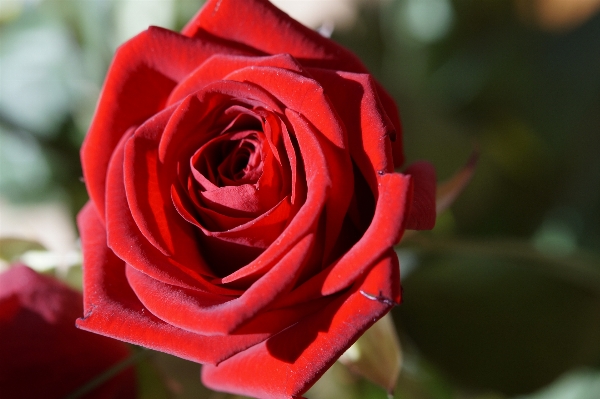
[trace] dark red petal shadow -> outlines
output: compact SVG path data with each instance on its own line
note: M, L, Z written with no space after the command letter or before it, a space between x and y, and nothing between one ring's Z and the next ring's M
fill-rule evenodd
M417 230L429 230L434 227L436 219L436 176L434 167L429 162L416 162L408 167L404 173L411 176L414 185L413 194L413 198L408 210L406 229Z

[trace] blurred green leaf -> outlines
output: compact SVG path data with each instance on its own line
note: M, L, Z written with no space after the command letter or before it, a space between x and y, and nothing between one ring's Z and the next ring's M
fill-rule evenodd
M439 372L432 367L421 357L414 353L414 351L408 350L404 352L405 356L405 360L395 390L395 399L455 399L457 396L457 391Z
M360 394L358 382L359 378L340 363L336 361L325 373L306 394L302 396L313 399L331 399L335 398L362 399ZM381 391L381 396L386 396Z
M137 364L136 371L138 382L138 399L170 399L169 393L158 371L152 361L152 359L145 359Z
M403 281L404 301L399 312L401 326L425 356L451 377L467 387L496 390L507 394L526 393L545 385L570 368L597 362L600 358L600 270L581 258L548 259L526 245L495 243L446 242L439 240L432 242L423 239L417 244L429 251L422 259L422 264Z
M48 163L44 156L43 150L39 143L34 139L32 135L17 131L6 129L2 126L2 116L0 113L0 190L5 197L11 200L17 201L23 198L34 197L39 195L45 191L48 187L50 182L50 168Z
M38 242L19 238L6 237L4 238L0 238L0 259L9 262L15 261L15 260L26 252L32 250L45 250L44 246Z
M81 292L83 288L83 271L81 265L76 265L78 266L69 267L64 275L58 277L64 282L71 287Z
M168 398L175 399L190 399L205 398L210 396L211 391L204 387L200 380L200 365L196 363L161 352L154 352L151 359L153 369L155 373L155 378L158 377L166 390ZM152 390L148 389L148 395L142 398L154 399L155 397L150 395Z

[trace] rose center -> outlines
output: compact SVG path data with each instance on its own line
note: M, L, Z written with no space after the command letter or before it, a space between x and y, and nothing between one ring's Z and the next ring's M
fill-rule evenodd
M256 132L240 140L231 142L226 146L222 159L222 161L218 167L218 175L221 184L226 183L238 185L239 184L255 183L262 173L262 154L261 147Z
M232 173L234 178L238 179L242 177L247 168L250 154L246 152L239 151L236 155L234 164L232 169Z
M256 184L263 171L262 133L257 131L239 131L223 134L215 138L200 148L191 159L192 172L196 180L200 185L202 190L209 190L209 185L214 187L237 186L244 184Z

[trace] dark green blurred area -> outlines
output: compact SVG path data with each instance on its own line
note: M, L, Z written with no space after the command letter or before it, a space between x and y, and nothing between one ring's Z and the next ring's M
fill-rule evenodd
M435 164L439 180L447 179L464 164L473 150L481 154L474 179L450 210L439 216L435 231L408 238L400 247L405 302L393 311L405 352L405 363L395 397L406 399L494 399L512 397L523 399L599 399L600 389L600 13L593 13L568 27L542 26L532 17L534 1L488 0L392 0L379 2L358 2L357 19L350 29L334 30L333 38L355 52L397 100L403 123L407 162L425 158ZM114 49L129 32L123 32L123 15L136 12L135 2L47 0L3 2L0 17L0 195L20 204L60 198L75 214L88 199L81 177L78 153ZM196 382L173 382L168 370L187 370L194 365L164 359L155 367L145 362L140 368L143 397L195 397L180 393ZM336 367L317 385L311 398L384 398L384 392ZM171 0L168 14L157 15L157 24L178 30L197 10L202 1ZM161 378L167 388L153 388Z

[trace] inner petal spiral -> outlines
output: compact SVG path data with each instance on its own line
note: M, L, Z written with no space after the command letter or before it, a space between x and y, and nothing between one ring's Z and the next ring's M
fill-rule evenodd
M182 152L177 165L178 178L171 188L173 204L178 212L185 220L198 228L198 242L204 258L216 275L226 276L248 265L268 247L283 231L300 205L293 203L294 194L292 190L295 180L295 147L290 142L285 121L280 118L281 114L265 108L263 104L232 101L228 106L213 109L211 114L202 117L201 129L196 129L189 132L188 152Z
M263 171L263 133L258 131L243 131L229 133L218 136L200 148L190 159L192 173L201 191L213 190L217 187L234 186L245 184L256 184Z

